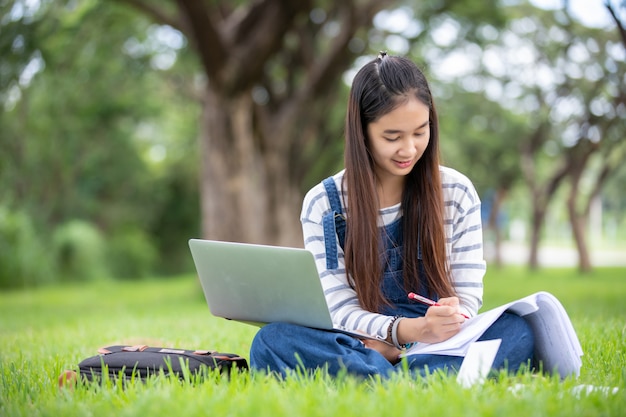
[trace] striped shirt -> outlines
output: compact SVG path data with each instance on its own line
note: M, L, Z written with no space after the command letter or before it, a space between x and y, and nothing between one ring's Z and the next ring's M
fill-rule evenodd
M450 168L440 166L444 198L444 216L446 239L446 250L454 288L459 297L462 312L473 317L482 305L483 279L486 269L486 264L483 258L482 229L479 197L471 181L464 175ZM313 253L333 322L351 329L356 329L380 336L384 338L392 317L368 311L361 308L356 293L349 285L346 273L343 251L338 244L338 269L327 270L322 218L332 209L324 187L320 182L305 195L301 216L305 248ZM386 226L402 216L400 204L379 210L380 216L378 222L380 227ZM340 189L345 170L333 176L336 185L342 196L342 205L346 200L345 190Z

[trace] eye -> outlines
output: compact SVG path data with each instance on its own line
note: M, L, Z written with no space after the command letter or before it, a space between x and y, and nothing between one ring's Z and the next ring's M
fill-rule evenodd
M391 142L397 141L400 137L399 136L397 137L391 138L387 137L383 137L386 141Z

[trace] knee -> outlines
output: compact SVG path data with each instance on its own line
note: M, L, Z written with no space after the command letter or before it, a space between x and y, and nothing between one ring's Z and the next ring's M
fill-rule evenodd
M496 361L495 367L508 366L509 371L515 372L523 365L533 361L534 353L534 334L532 328L524 318L512 313L505 313L492 325L492 333L490 338L501 338L502 342L500 348Z
M532 328L524 318L512 313L504 312L487 330L479 340L502 339L501 350L513 350L519 352L525 352L531 355L534 348L534 334Z
M510 313L505 313L502 317L504 322L503 326L508 329L508 333L511 338L518 341L521 345L534 346L534 336L533 331L529 323L523 317Z
M264 371L275 372L284 376L284 370L287 366L285 360L282 356L285 350L284 342L286 338L285 336L286 332L284 323L270 323L259 329L252 342L250 349L250 362L251 368L260 371Z
M288 323L283 323L277 322L268 324L259 329L252 342L251 347L251 355L259 356L260 355L277 355L287 354L291 355L295 352L304 349L301 340L309 340L307 332L311 332L313 330L304 327Z
M268 349L273 350L272 346L276 345L278 343L284 343L286 334L288 334L288 324L284 323L269 323L259 329L254 338L252 344L251 349L257 351L260 349Z

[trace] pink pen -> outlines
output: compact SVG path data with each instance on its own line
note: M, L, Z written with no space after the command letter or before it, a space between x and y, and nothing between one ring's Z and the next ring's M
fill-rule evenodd
M438 306L442 305L438 303L437 302L417 294L411 292L408 294L408 298L422 303L427 305L434 306ZM466 315L462 313L460 313L464 318L469 319L469 316Z

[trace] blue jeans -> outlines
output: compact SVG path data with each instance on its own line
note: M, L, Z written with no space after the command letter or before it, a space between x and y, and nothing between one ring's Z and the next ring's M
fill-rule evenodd
M335 376L341 372L364 377L376 375L387 377L404 366L401 362L394 366L375 350L366 348L360 341L346 334L309 328L285 323L271 323L260 329L253 341L250 353L251 367L256 370L273 372L285 377L291 370L302 369L310 371L326 367L329 374ZM478 340L503 339L492 368L496 370L506 369L514 374L522 365L528 364L533 359L534 338L530 327L524 319L514 314L504 313ZM447 372L457 372L464 357L425 354L406 357L408 366L412 373L424 376L437 370L443 370Z

